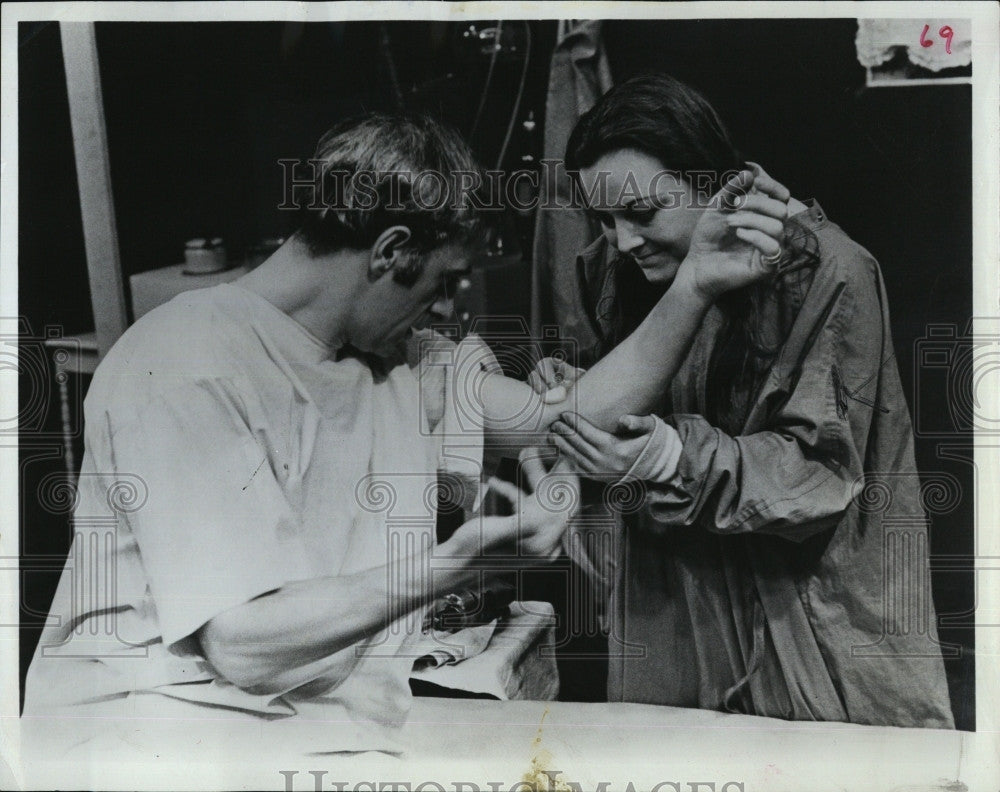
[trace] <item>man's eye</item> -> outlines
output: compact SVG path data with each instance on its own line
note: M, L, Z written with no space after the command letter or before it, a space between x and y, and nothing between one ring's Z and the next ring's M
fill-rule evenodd
M455 297L462 280L466 276L462 274L455 274L443 276L442 283L442 288L444 295L448 298Z

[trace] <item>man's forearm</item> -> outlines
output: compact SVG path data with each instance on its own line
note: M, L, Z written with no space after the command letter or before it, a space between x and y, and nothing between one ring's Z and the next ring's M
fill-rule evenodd
M434 568L429 555L401 558L381 567L349 575L326 577L294 582L214 617L197 633L204 653L220 675L242 688L258 693L278 694L308 682L320 675L329 656L371 637L404 614L429 606L432 600L446 593L477 582L480 574L476 566L483 552L477 541L479 530L459 530L452 538L433 549ZM403 570L418 570L416 577L399 573Z

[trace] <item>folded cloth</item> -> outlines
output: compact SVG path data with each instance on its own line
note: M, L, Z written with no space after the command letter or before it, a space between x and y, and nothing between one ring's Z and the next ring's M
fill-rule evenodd
M414 664L414 670L439 667L448 664L454 664L482 653L487 647L496 629L498 620L495 619L487 624L470 627L453 632L433 630L430 638L436 647L417 659Z
M433 631L434 646L415 662L411 678L429 682L442 687L469 692L492 695L501 700L554 700L559 691L559 681L554 652L555 640L555 614L550 602L511 602L510 615L489 624L468 628L452 633Z

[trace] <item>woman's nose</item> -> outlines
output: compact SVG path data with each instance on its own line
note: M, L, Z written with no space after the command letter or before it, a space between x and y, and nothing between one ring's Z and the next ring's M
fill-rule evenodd
M643 238L635 232L635 230L629 223L616 219L614 229L614 239L612 241L620 252L626 254L642 246L644 242Z

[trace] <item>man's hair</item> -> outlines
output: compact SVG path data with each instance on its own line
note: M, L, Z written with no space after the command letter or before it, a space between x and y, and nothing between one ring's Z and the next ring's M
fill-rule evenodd
M456 131L426 116L389 115L372 113L342 121L326 132L319 141L313 160L317 201L304 208L304 218L299 234L314 256L345 249L365 249L371 246L382 232L393 225L405 225L412 234L406 247L421 255L450 242L470 247L481 242L486 225L483 213L477 210L469 184L483 185L482 171L467 144Z

